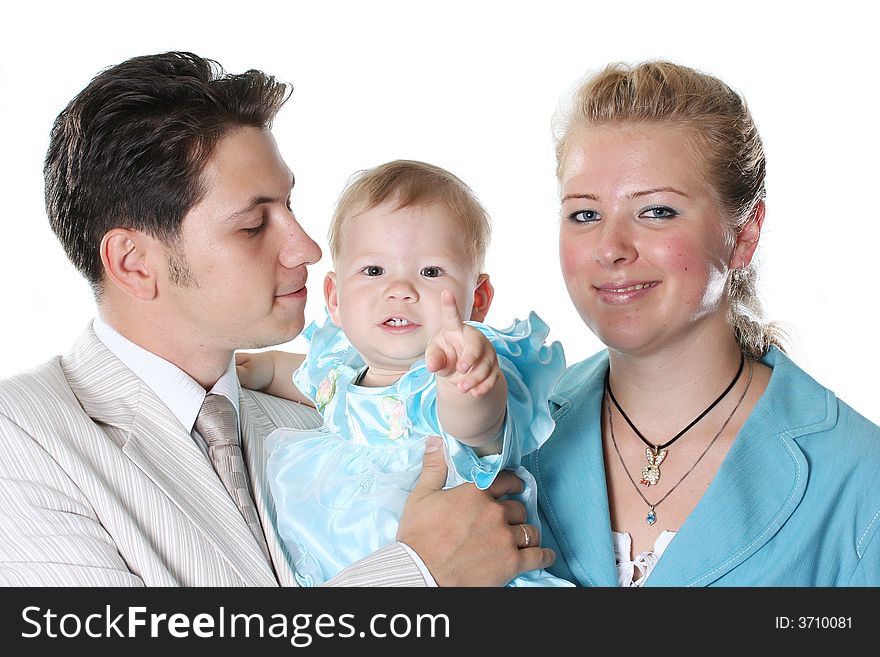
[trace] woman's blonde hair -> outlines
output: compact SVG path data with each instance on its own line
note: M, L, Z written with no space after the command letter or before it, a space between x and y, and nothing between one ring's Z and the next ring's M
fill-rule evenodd
M765 157L762 142L744 99L719 79L684 66L664 61L649 61L636 65L613 63L578 86L571 99L571 107L560 110L554 118L554 135L556 140L557 176L560 181L573 134L578 128L613 124L664 123L687 129L693 137L706 168L707 179L726 220L726 236L730 246L755 213L758 203L765 198ZM763 322L761 305L757 295L757 274L753 265L734 271L730 278L731 323L740 348L749 358L760 358L773 346L784 348L784 334L777 324Z
M470 187L453 174L437 166L413 160L395 160L355 174L348 182L337 202L328 231L328 241L332 259L336 261L341 247L342 235L345 224L353 218L388 201L394 203L394 210L438 204L444 205L461 223L461 236L465 254L481 273L483 267L491 231L490 218Z

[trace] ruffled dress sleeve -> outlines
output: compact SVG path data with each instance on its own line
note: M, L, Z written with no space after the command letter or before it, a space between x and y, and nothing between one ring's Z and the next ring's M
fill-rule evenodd
M407 395L407 413L411 416L420 416L433 431L445 439L451 479L446 483L474 482L481 489L487 488L502 469L519 467L522 456L539 448L550 437L555 425L550 413L548 400L551 389L565 370L565 360L562 346L559 342L545 343L550 328L532 311L526 320L516 319L510 327L499 331L479 322L465 322L483 332L495 349L508 386L507 411L503 427L503 445L501 454L480 457L468 446L464 445L442 430L437 412L435 387L427 385L424 374L426 370L422 361L413 368L406 377L414 394Z
M293 375L293 384L306 396L314 402L317 410L327 419L338 389L343 390L346 385L356 377L365 364L362 358L341 330L330 319L328 315L322 325L312 322L302 333L308 344L306 358Z

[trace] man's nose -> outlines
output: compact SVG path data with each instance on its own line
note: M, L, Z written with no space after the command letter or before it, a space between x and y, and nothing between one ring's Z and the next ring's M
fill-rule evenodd
M320 247L304 230L291 212L289 217L284 224L283 244L279 256L279 260L284 267L293 268L304 265L310 265L315 263L321 258L322 254Z

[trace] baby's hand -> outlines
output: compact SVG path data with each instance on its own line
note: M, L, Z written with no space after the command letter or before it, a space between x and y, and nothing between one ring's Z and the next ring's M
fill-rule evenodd
M471 326L464 324L458 312L454 296L450 291L444 290L441 294L441 329L432 337L427 346L425 356L426 368L456 387L462 392L469 393L478 398L491 390L501 375L496 352L484 334Z
M264 352L254 353L237 352L235 356L236 360L236 371L241 385L246 388L259 391L264 391L271 385L274 375L274 361L270 354Z

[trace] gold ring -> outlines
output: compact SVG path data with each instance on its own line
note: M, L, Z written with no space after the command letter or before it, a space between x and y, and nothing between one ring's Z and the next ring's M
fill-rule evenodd
M519 526L522 530L524 535L524 543L521 549L524 549L529 547L531 543L531 538L524 524L520 524Z

